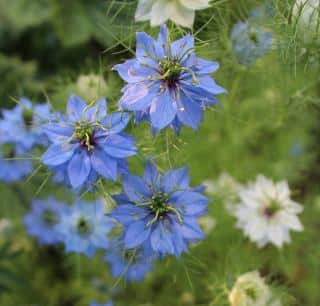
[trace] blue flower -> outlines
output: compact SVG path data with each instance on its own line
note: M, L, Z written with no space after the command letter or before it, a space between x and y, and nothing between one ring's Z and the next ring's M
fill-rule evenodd
M264 30L264 28L254 23L246 22L239 22L232 28L231 38L233 49L239 63L244 65L249 66L255 62L259 58L266 54L271 48L272 44L272 33Z
M151 162L148 162L142 178L132 174L127 174L123 179L124 194L121 194L114 197L118 205L113 210L110 215L121 223L124 227L124 244L126 249L131 249L140 246L150 245L153 251L160 256L167 254L173 254L178 257L182 252L187 250L187 246L189 242L194 242L205 237L198 225L197 219L207 212L208 199L200 193L198 188L190 188L189 183L188 168L182 168L171 170L162 175L157 170Z
M126 281L132 281L134 280L139 282L142 281L146 273L150 272L152 269L152 263L155 258L152 253L150 246L140 247L133 249L125 249L122 241L120 239L115 241L108 250L105 257L105 261L111 265L111 274L116 278L120 277L124 277Z
M41 159L44 164L48 166L51 170L57 173L57 180L63 181L70 185L75 189L91 184L100 176L113 181L117 180L118 174L126 168L126 159L131 156L135 155L137 151L134 139L121 131L127 126L131 116L127 113L118 112L106 115L106 102L103 98L94 106L90 107L82 100L78 97L70 96L67 106L67 117L44 126L44 130L52 143Z
M91 306L113 306L114 305L112 301L109 302L105 304L100 304L95 302L91 302L90 305Z
M94 255L97 249L106 249L109 245L109 241L107 235L114 226L112 219L105 215L104 207L103 203L99 201L91 203L87 203L80 200L77 200L73 206L65 210L62 215L60 224L59 224L57 229L60 234L65 245L66 252L73 252L82 253L90 257Z
M54 244L61 241L61 236L57 230L61 217L63 211L65 207L61 202L58 202L54 197L50 197L46 200L33 200L32 205L32 211L28 214L24 216L24 223L26 227L29 234L38 238L39 243L44 244Z
M47 145L47 139L43 132L41 125L51 119L53 115L50 111L50 105L46 103L33 105L29 99L21 98L18 105L14 108L10 110L2 110L3 119L0 120L0 142L15 144L25 150L30 150L35 145Z
M30 155L24 152L21 147L15 148L15 146L10 145L6 144L2 144L0 147L0 180L7 183L18 182L24 178L28 175L32 173L33 169L32 163L30 159Z
M196 57L194 43L194 38L189 34L178 40L171 43L169 40L168 33L165 25L161 27L159 36L157 41L143 32L137 33L137 38L136 57L114 67L124 81L128 83L122 90L123 95L119 103L119 108L127 110L134 111L137 122L144 120L151 121L153 131L159 131L167 126L171 126L178 132L182 124L190 127L197 129L203 117L203 109L207 106L217 103L216 95L225 92L223 88L217 85L215 80L209 75L219 69L219 64Z

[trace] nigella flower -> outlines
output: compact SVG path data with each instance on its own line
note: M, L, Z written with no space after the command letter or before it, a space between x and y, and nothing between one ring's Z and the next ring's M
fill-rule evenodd
M219 68L219 64L196 57L194 47L194 39L191 35L187 35L180 39L171 43L168 37L168 32L165 25L161 27L159 36L157 40L153 39L145 33L137 33L137 37L136 58L128 60L123 64L116 65L114 68L119 74L128 84L122 89L123 95L119 103L120 108L135 112L136 121L147 120L151 121L152 128L156 131L160 130L169 125L179 131L182 124L197 129L203 117L203 109L207 106L217 103L216 95L225 92L223 88L217 85L210 74Z
M104 206L101 201L92 202L84 202L78 199L73 206L63 212L59 225L57 229L60 234L65 245L66 252L73 252L82 253L90 257L94 255L97 249L107 249L109 245L109 241L107 235L113 227L114 223L111 218L105 215Z
M30 155L24 152L21 147L16 147L11 144L0 144L0 180L7 183L18 182L24 178L28 175L32 173L33 169L32 163L30 159Z
M199 10L204 9L209 7L209 0L139 0L138 5L135 16L136 21L145 21L150 20L152 26L156 26L160 25L164 23L169 19L178 24L187 27L192 28L194 22L195 16L195 10Z
M267 243L271 243L281 248L283 244L290 242L289 230L302 231L303 227L297 215L302 212L302 206L290 199L290 191L287 182L283 181L275 183L259 174L255 183L250 184L245 188L241 189L239 193L240 201L234 215L238 219L237 226L243 230L245 235L249 237L251 241L256 242L259 247L264 247Z
M26 227L29 234L38 238L39 243L44 244L54 244L61 241L61 236L57 230L63 211L65 208L64 204L58 201L54 197L50 197L46 200L33 200L32 205L32 211L24 216L24 223Z
M237 278L236 282L233 287L229 294L228 298L231 306L282 306L281 301L274 295L269 287L265 282L264 278L261 277L259 271L252 271L241 275Z
M57 173L60 180L68 182L75 189L83 187L89 183L93 183L99 176L112 180L116 180L120 171L126 168L126 158L136 154L135 142L133 138L122 132L130 120L130 114L118 112L106 115L106 101L103 99L98 101L96 105L91 107L78 97L72 95L69 99L67 107L67 118L62 118L57 122L46 125L44 129L52 143L41 159L44 164L48 166L51 170Z
M105 304L100 304L95 302L91 302L90 305L91 306L113 306L114 305L112 301L109 302Z
M21 98L18 105L14 108L10 110L2 110L3 119L0 120L0 142L12 143L22 147L25 150L30 150L35 145L47 145L47 139L43 132L41 125L46 122L52 119L53 115L50 111L50 105L46 103L44 104L37 104L33 105L31 101L25 98Z
M150 272L152 269L152 263L155 258L152 253L150 246L139 247L132 249L125 249L123 244L120 240L116 240L107 252L105 257L105 261L111 265L111 274L116 278L120 277L124 277L126 281L132 281L134 280L139 282L142 281L146 273Z
M139 177L132 174L127 174L123 179L124 194L115 196L118 206L109 214L123 224L124 228L124 242L126 250L142 246L146 246L150 245L152 250L158 255L173 254L178 257L182 252L187 250L188 243L197 241L205 237L198 225L197 218L206 214L208 199L199 192L198 189L194 189L189 186L189 177L187 168L183 168L171 170L162 175L157 170L151 162L148 162L143 177Z
M255 23L248 22L239 22L233 27L231 35L231 39L234 53L239 63L248 66L252 64L258 59L263 56L271 49L272 43L272 32L267 31L262 27Z

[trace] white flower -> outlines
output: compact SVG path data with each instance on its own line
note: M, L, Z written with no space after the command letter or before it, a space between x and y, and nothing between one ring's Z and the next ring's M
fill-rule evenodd
M292 14L295 19L298 29L298 33L303 39L306 43L310 42L314 37L319 39L320 33L320 0L296 0L295 5L294 3Z
M226 172L222 172L217 179L218 180L213 181L209 180L205 180L202 184L206 186L206 191L210 194L217 196L223 201L223 203L230 214L234 215L234 204L239 201L239 193L242 187L242 186L236 179Z
M238 220L237 226L243 230L245 235L247 236L260 247L264 246L269 242L281 248L283 244L290 241L289 230L302 231L303 227L297 216L302 210L302 206L290 199L290 191L287 182L283 181L275 183L259 174L255 183L249 185L241 190L239 194L240 198L240 202L236 208L235 215Z
M10 220L8 219L3 218L1 219L0 220L0 234L5 234L9 233L10 229L11 231L12 224Z
M238 277L236 282L229 295L229 301L231 306L281 306L280 301L274 298L270 289L265 283L264 279L260 275L258 271L253 271L244 274Z
M150 20L152 26L156 26L160 25L164 23L169 19L170 19L177 24L187 27L192 28L194 22L195 14L195 10L200 10L209 7L209 0L139 0L139 1L135 16L136 21L145 21Z
M107 85L104 79L101 75L93 74L95 73L91 73L87 75L80 75L77 80L76 85L78 93L79 91L80 96L89 101L94 101L101 97L102 96L104 96L104 94L107 89Z

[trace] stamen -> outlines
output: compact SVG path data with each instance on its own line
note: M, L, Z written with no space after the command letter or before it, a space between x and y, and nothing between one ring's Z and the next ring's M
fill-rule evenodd
M90 223L83 217L82 217L78 220L77 227L78 233L81 235L86 235L90 234L90 233L92 229Z
M25 125L27 129L31 128L33 123L33 111L30 109L24 109L22 114L24 122Z

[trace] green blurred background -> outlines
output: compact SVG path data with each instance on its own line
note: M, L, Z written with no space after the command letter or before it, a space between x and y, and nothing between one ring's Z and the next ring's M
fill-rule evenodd
M159 306L194 305L228 306L227 294L237 276L248 271L258 269L268 280L285 305L320 306L320 245L319 241L320 219L320 201L319 192L320 164L319 143L320 137L319 110L320 102L319 45L300 42L291 14L292 0L271 1L275 8L274 17L263 20L264 26L273 31L274 39L273 50L249 68L238 65L232 51L230 32L235 22L246 19L250 11L260 5L262 1L240 0L216 0L211 8L197 13L195 29L198 56L220 62L221 68L215 75L216 81L228 90L228 94L222 97L218 106L206 111L205 119L198 132L184 127L179 139L169 130L152 139L148 123L130 130L137 138L141 154L131 160L131 170L140 173L143 159L153 157L163 169L188 165L195 186L206 180L215 181L222 172L227 172L243 184L255 179L256 175L263 174L275 180L287 179L292 188L294 199L304 205L302 219L305 229L303 233L293 234L293 242L281 250L271 247L259 249L247 240L235 226L235 221L226 210L223 196L215 195L209 209L210 216L215 219L216 225L205 240L195 246L179 260L170 257L157 263L153 272L140 284L127 284L110 276L101 256L96 256L92 261L77 255L65 255L61 247L41 247L25 233L21 219L33 197L44 197L53 193L59 197L70 199L70 193L47 183L40 187L48 174L40 170L33 178L18 185L0 184L0 217L12 220L11 230L0 234L0 306L36 305L41 306L84 306L93 300L104 302L111 298L120 306L151 305ZM135 32L143 30L156 36L158 29L134 22L135 1L97 0L0 0L0 108L12 108L15 104L13 100L25 95L35 102L50 101L56 109L63 110L68 96L75 93L90 101L102 96L107 96L110 109L115 109L123 83L111 69L113 65L134 56ZM185 31L170 23L173 36L180 37Z

